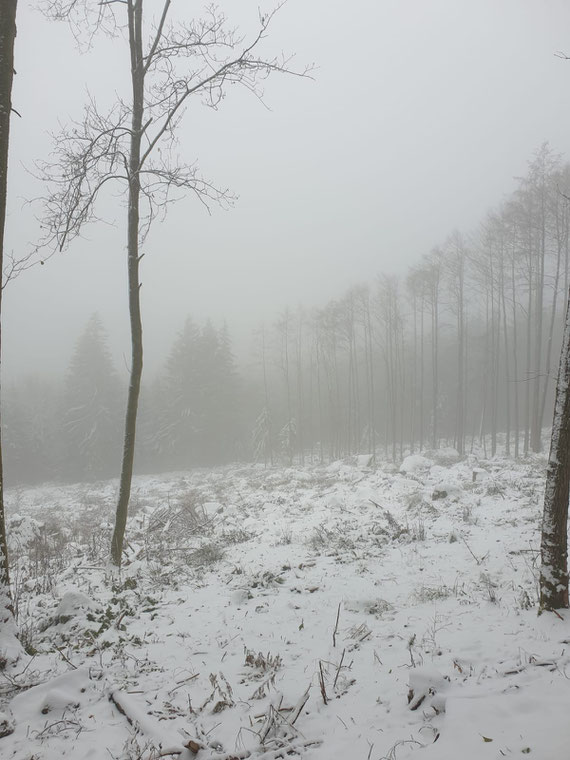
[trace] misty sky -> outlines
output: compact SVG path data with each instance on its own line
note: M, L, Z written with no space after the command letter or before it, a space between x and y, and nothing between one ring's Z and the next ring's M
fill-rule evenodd
M158 220L145 245L142 272L147 369L152 373L162 361L186 318L225 320L243 345L253 326L272 322L284 306L323 304L351 285L372 279L379 271L402 272L456 228L468 233L514 186L513 177L524 174L528 160L543 141L570 157L570 63L554 56L557 51L570 52L570 4L564 0L290 0L276 17L266 52L294 51L298 65L316 62L315 81L275 76L265 86L266 109L250 94L233 87L218 112L192 102L180 131L178 150L185 160L197 160L205 177L240 196L233 210L208 213L191 195ZM100 212L110 224L89 227L68 251L21 275L4 289L3 366L7 379L35 370L62 371L67 365L74 342L91 313L98 310L110 335L115 359L124 376L129 355L124 210L119 197L107 200ZM87 90L105 105L128 84L128 52L120 40L97 39L91 52L80 57L67 26L47 22L24 0L19 0L14 106L22 116L12 121L7 250L23 256L40 235L34 217L42 208L25 204L44 190L32 175L35 161L50 157L50 133L81 114ZM220 7L244 29L253 28L258 1L222 0ZM173 0L177 13L200 4Z

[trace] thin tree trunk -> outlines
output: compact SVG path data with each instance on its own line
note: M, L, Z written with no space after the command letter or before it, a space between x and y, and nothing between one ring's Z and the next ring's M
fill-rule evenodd
M540 401L543 324L543 312L545 265L545 239L546 235L545 224L544 193L544 188L542 188L541 203L541 232L538 269L538 277L536 285L536 305L535 326L534 365L535 378L533 386L533 403L531 433L531 447L534 452L540 452L542 447L541 438Z
M514 251L513 249L511 263L511 280L513 305L512 309L513 313L513 362L514 384L514 416L515 438L515 458L518 459L519 455L519 440L520 432L519 409L519 388L518 365L517 327L517 323L515 273Z
M412 364L411 398L410 413L410 454L414 454L416 404L417 396L417 374L418 335L417 314L417 299L415 290L412 295L413 321L413 341Z
M111 546L111 560L114 565L120 566L130 497L134 461L137 415L143 365L142 324L141 320L139 264L140 264L139 243L140 166L143 113L144 107L144 65L142 39L142 0L128 0L129 41L131 57L131 76L133 103L129 165L128 221L128 234L127 245L128 267L129 311L130 317L132 360L127 402L121 475L115 525Z
M550 318L547 339L545 365L545 377L542 390L542 394L538 418L538 429L542 430L551 371L551 364L553 340L557 309L558 295L562 253L561 235L559 215L558 212L556 216L557 234L557 255L556 268L553 287L553 293Z
M420 453L423 449L424 439L424 354L424 348L425 342L424 325L425 307L423 289L423 284L422 286L421 310L420 317L420 380L419 403L419 447Z
M457 320L458 342L458 378L457 401L456 418L455 441L458 453L464 455L465 426L465 375L464 371L465 363L465 336L464 313L464 267L463 254L461 251L459 261L458 284Z
M527 307L526 347L526 371L525 394L525 423L524 446L524 455L527 456L530 448L530 417L531 413L530 398L531 371L532 359L532 264L529 259L529 275L528 284L529 290L528 294Z
M264 465L267 466L268 454L271 467L274 465L273 450L273 433L270 406L270 400L267 373L266 344L265 346L265 328L262 328L262 367L263 375L264 403L266 412L267 424L267 435L266 442L264 446Z
M366 316L367 326L368 351L369 359L369 385L370 389L369 410L370 440L370 446L374 461L376 461L376 431L375 408L375 383L374 364L373 341L373 332L370 308L369 298L367 298Z
M438 386L439 382L438 349L438 332L439 328L438 321L438 294L436 289L433 294L432 309L432 381L433 385L432 390L432 413L433 417L432 438L432 449L438 448L438 400L439 390Z
M3 0L0 4L0 278L3 271L4 238L7 202L7 183L10 123L12 104L11 100L14 68L14 46L16 34L16 18L17 0ZM0 432L0 630L2 638L3 655L6 663L17 659L19 653L10 587L9 564L5 517L1 433ZM0 318L2 304L1 300L2 292L0 287ZM0 349L1 347L1 320L0 322Z
M296 350L297 372L297 435L300 463L303 467L305 463L305 455L304 448L305 444L304 437L304 409L303 386L302 355L302 315L299 311L298 317L299 321L298 325Z
M503 333L505 352L505 403L506 425L506 434L505 455L510 458L511 452L511 435L510 394L510 374L509 357L508 330L504 276L504 267L503 248L501 254L501 266L500 289L503 317Z
M321 373L320 369L321 365L321 354L318 331L315 339L316 363L316 373L317 395L318 417L319 445L319 456L321 465L324 461L323 437L324 435L323 422L322 395L321 388Z

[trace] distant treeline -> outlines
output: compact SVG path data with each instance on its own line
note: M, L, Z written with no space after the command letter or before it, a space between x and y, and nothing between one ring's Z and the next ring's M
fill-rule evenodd
M331 459L357 453L375 453L397 461L408 452L450 444L464 454L476 442L489 443L488 454L495 455L500 437L502 452L516 457L541 450L541 428L550 425L563 318L569 300L570 167L545 144L536 154L512 196L484 219L476 233L466 236L456 232L412 267L404 279L379 274L375 281L352 289L320 310L285 310L273 325L260 329L255 336L255 363L245 371L237 372L228 331L188 321L176 340L160 376L144 389L138 435L137 470L145 472L219 464L238 459L286 463ZM4 390L5 467L8 484L57 478L78 480L119 474L125 392L112 365L101 323L93 316L76 346L63 388L53 388L36 377Z
M106 335L98 315L93 315L78 340L63 384L59 388L35 376L5 389L3 429L6 479L8 484L29 483L58 479L69 481L90 480L117 476L120 470L126 389L115 370L107 345ZM138 430L138 470L148 472L197 466L209 466L237 458L242 434L239 402L240 386L226 329L217 330L209 323L199 327L189 319L175 341L162 372L153 384L145 388L141 401Z

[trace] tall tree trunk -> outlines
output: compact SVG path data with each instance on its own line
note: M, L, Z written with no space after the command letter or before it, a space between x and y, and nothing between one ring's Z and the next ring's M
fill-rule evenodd
M532 321L533 317L532 302L532 284L533 280L532 273L532 268L531 253L529 250L529 265L527 311L526 342L526 370L525 393L525 422L524 445L524 455L527 456L530 448L531 407L531 398L530 393L532 378Z
M544 199L544 187L541 187L541 222L539 246L538 272L536 286L536 311L534 323L535 331L534 358L534 371L532 420L531 431L531 447L534 452L540 452L542 447L541 440L540 399L543 328L543 312L545 267L546 229ZM545 378L545 384L549 378Z
M274 464L273 451L273 434L272 421L270 407L270 399L267 372L266 344L265 341L265 328L263 327L261 332L262 348L262 369L263 377L264 399L264 404L266 412L267 424L267 434L266 441L264 445L264 462L266 468L268 459L272 468Z
M432 449L438 448L438 438L439 434L438 423L439 373L439 350L438 346L439 338L438 295L438 287L435 285L432 295L432 392L432 413L433 417L432 436Z
M420 362L419 415L419 447L420 453L423 449L424 439L424 379L425 375L424 370L424 357L425 335L424 325L425 309L424 294L423 290L424 286L422 283L422 292L420 306Z
M549 458L545 491L541 543L540 603L542 609L550 610L568 608L568 577L567 554L568 507L570 491L570 307L566 313L563 342L560 360Z
M139 266L140 262L139 245L140 168L144 97L144 66L142 36L142 12L143 0L128 0L128 21L131 62L132 104L131 136L129 162L128 223L127 243L129 306L132 357L125 424L122 466L114 532L111 545L111 560L114 565L120 566L130 497L134 460L137 415L143 365L142 323L141 319Z
M317 396L318 418L319 451L319 460L322 465L324 461L324 455L323 440L324 436L323 417L321 381L321 351L318 330L315 339L316 365L316 376Z
M504 262L504 249L502 244L501 247L500 292L503 322L503 334L505 353L505 414L506 432L505 455L510 458L511 452L511 437L510 390L510 370L509 359L508 328L505 289Z
M464 300L464 256L463 251L457 250L458 259L458 266L457 331L458 351L457 355L458 365L457 369L458 375L457 401L455 435L455 443L459 454L464 455L465 427L465 317L464 311L465 307Z
M553 292L550 317L547 338L545 362L545 374L538 418L538 430L542 430L551 371L552 350L557 309L560 273L562 261L563 240L562 235L563 231L560 225L560 215L557 208L556 219L557 255L555 275L554 276Z
M415 447L414 443L415 439L415 422L416 412L417 390L418 336L417 313L417 297L415 289L412 294L413 331L412 371L411 390L410 419L410 454L414 454Z
M0 278L3 270L4 237L6 216L8 163L10 120L12 107L11 100L14 66L14 46L16 34L16 16L17 0L1 0L0 5ZM1 646L8 661L18 658L19 648L15 635L16 631L11 600L7 538L5 522L2 457L1 434L0 437L0 622ZM0 317L2 290L0 287Z
M302 346L302 330L303 316L299 309L298 316L298 325L296 349L297 376L296 380L297 388L297 435L299 459L301 465L304 466L305 462L305 454L304 449L305 445L304 426L304 403L303 374L302 361L303 357Z
M513 249L511 256L511 279L512 301L513 325L513 362L514 384L514 422L515 448L514 455L517 460L519 456L519 439L520 433L519 410L519 388L518 365L517 323L517 308L515 278L515 253Z

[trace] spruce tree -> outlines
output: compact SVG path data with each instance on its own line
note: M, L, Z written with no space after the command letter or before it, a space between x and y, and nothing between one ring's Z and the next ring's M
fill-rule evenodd
M66 378L63 423L64 446L66 457L64 474L74 479L92 479L108 477L118 474L118 464L120 460L121 434L120 416L121 386L107 346L105 332L98 315L94 314L90 318L84 331L77 341Z

